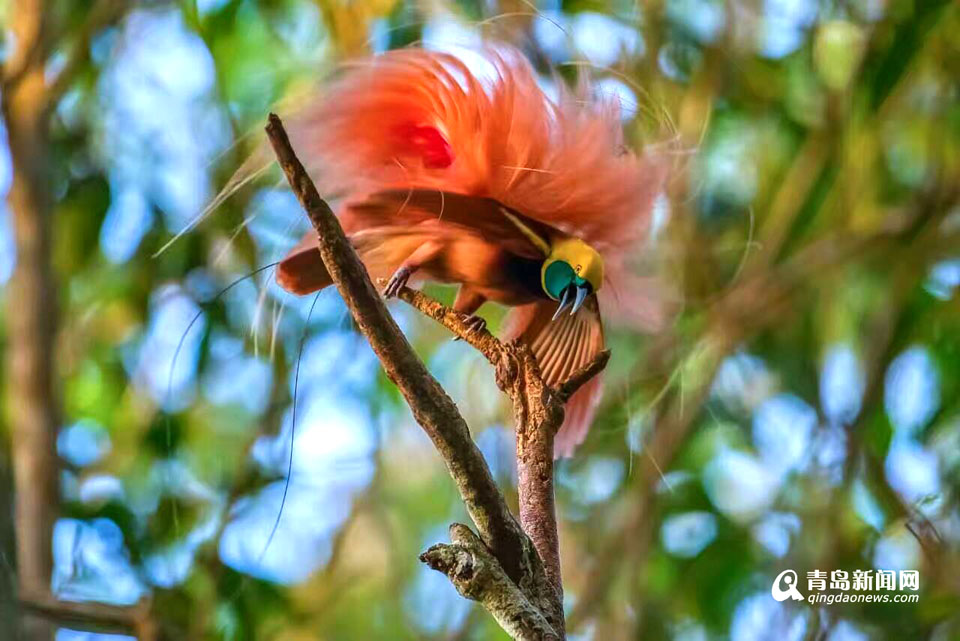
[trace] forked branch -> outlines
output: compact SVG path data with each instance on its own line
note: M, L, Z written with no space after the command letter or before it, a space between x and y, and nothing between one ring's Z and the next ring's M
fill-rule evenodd
M463 597L481 602L508 634L517 639L541 639L545 641L559 641L563 638L526 596L506 575L500 565L474 533L465 525L455 523L450 526L451 544L439 544L432 546L420 555L420 560L433 569L444 573Z
M402 287L397 296L441 324L482 353L495 368L498 386L511 398L514 408L517 442L518 487L521 525L532 540L543 563L549 580L556 592L555 602L563 598L557 526L554 502L554 438L563 420L565 403L576 391L605 368L611 354L606 349L584 367L574 372L554 390L544 382L538 365L530 347L519 341L503 343L485 329L476 330L468 321L470 317L443 305L421 292ZM562 610L556 612L557 620L562 621Z

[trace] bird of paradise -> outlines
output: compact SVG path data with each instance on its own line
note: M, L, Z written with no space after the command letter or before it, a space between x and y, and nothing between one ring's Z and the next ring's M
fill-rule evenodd
M618 103L590 96L586 87L551 100L542 90L530 65L512 48L484 50L488 73L480 76L454 55L412 49L390 52L353 66L289 126L305 164L325 190L344 195L337 216L372 278L390 279L383 293L390 298L412 279L460 284L454 305L477 329L486 323L476 312L488 300L513 308L504 323L503 338L524 340L532 348L547 384L555 385L592 360L605 345L601 311L643 311L643 293L627 266L646 235L652 204L664 176L659 164L624 148ZM320 256L314 232L309 232L278 266L276 279L284 289L302 296L333 284ZM569 456L584 439L602 394L599 377L572 396L555 442L557 456Z

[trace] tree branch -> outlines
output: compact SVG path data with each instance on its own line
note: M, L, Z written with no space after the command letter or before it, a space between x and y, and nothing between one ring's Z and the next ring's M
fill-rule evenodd
M554 502L554 437L563 421L563 405L578 389L605 368L610 356L609 351L603 351L588 365L575 372L555 389L545 384L533 353L528 346L518 341L504 344L486 330L472 330L467 316L445 306L421 292L403 287L398 297L440 323L481 352L497 369L497 384L513 400L517 437L518 488L521 525L534 543L556 595L547 601L562 602L562 586L557 527ZM562 610L557 609L557 620L562 620Z
M420 556L420 560L433 569L445 574L463 597L480 602L512 638L525 641L560 641L562 638L543 615L505 574L501 566L472 531L465 525L454 523L450 528L451 544L440 544L432 546Z
M398 293L397 297L439 323L476 349L495 367L500 366L504 355L502 343L485 328L474 330L468 322L468 316L444 305L420 291L402 287Z
M62 601L48 594L28 595L23 593L19 597L19 604L27 611L33 612L49 620L64 624L82 625L86 627L126 633L135 633L141 641L157 638L157 631L150 617L151 607L149 601L143 600L130 607L116 606L93 602Z
M585 384L604 370L608 362L611 355L609 350L602 351L589 363L571 374L568 379L557 388L557 395L560 401L564 403L571 397Z
M513 400L516 435L516 455L518 474L518 492L521 526L532 542L543 565L545 577L535 576L531 586L531 597L541 609L555 629L562 633L564 629L562 582L554 494L554 437L563 420L563 405L570 394L603 368L609 357L608 353L602 354L586 368L590 372L579 371L561 385L565 392L552 389L544 383L536 359L528 346L518 341L504 344L485 329L475 330L468 322L468 316L445 306L423 293L403 286L398 293L398 297L441 324L482 353L495 368L497 385Z

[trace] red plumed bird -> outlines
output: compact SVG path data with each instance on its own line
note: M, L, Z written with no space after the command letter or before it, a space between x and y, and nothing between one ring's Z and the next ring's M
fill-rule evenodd
M551 100L541 89L529 64L513 49L484 50L481 77L456 56L413 49L390 52L355 65L290 125L307 167L323 188L342 197L338 215L347 234L373 278L390 278L384 295L391 296L412 278L460 285L453 307L471 316L488 300L511 307L503 338L519 337L530 344L548 384L557 384L604 348L601 310L635 308L643 300L627 267L646 234L652 203L664 176L659 163L631 153L623 147L618 104L578 93ZM284 289L303 296L332 284L311 231L280 263L276 279ZM600 397L602 383L596 378L571 398L556 443L556 455L568 456L585 437Z

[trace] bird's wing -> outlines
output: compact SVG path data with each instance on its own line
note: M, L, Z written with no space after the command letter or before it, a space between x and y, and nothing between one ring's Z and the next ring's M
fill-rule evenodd
M554 302L540 302L514 308L508 317L503 339L519 338L530 345L541 369L545 382L552 386L558 385L579 369L589 364L604 347L603 327L596 295L591 295L576 314L563 313L555 320L551 320L558 304ZM555 439L555 456L571 456L573 451L584 439L592 421L602 393L601 377L597 376L575 393L567 403L564 422Z
M437 239L442 230L418 227L411 228L393 225L361 230L350 234L349 239L373 281L391 276L404 260L425 243ZM322 261L315 231L309 231L277 266L276 279L280 286L293 294L304 295L317 291L331 285L333 281Z
M547 237L558 232L508 209L491 199L430 190L393 190L376 193L348 204L339 213L341 224L374 280L387 277L418 247L429 240L444 240L455 236L458 230L467 230L500 249L524 258L542 259L548 251ZM315 232L309 231L278 265L276 280L286 290L299 295L309 294L332 283L320 257Z
M350 204L345 216L345 226L351 229L369 229L383 226L433 224L464 227L481 236L484 240L520 257L535 259L544 258L548 252L550 237L563 234L542 223L533 220L489 198L435 190L411 189L382 191Z

